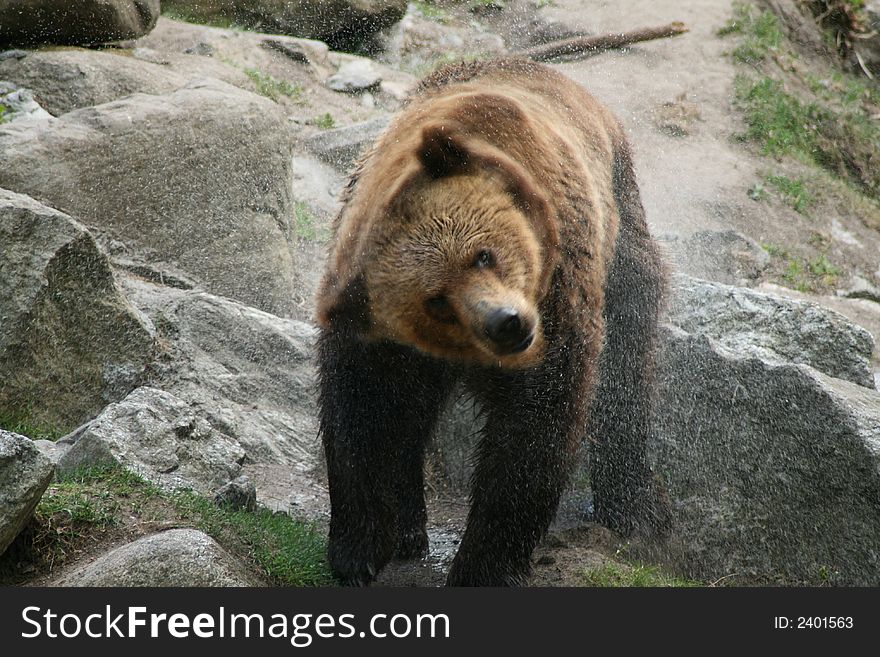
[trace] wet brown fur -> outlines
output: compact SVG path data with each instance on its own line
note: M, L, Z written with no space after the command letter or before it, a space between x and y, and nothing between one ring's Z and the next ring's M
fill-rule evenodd
M427 78L353 174L334 227L335 241L318 297L321 427L328 464L332 510L329 555L333 571L344 581L367 584L392 556L413 557L426 550L422 465L424 445L455 380L462 380L481 402L488 418L477 456L468 527L448 578L449 584L516 584L528 573L530 553L549 524L570 473L573 455L588 426L593 445L591 465L597 519L622 532L666 530L670 519L647 463L644 446L650 431L650 377L656 320L664 283L663 265L647 230L626 140L617 120L578 85L544 65L509 59L449 66ZM488 349L473 326L485 306L497 302L516 308L536 326L534 343L522 353L501 356ZM489 274L469 266L474 251L488 245L496 252L498 264ZM441 294L448 298L450 321L440 321L426 309L426 299Z

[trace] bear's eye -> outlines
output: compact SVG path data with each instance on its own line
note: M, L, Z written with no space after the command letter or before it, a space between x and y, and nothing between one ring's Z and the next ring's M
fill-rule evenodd
M480 250L477 254L474 260L473 266L480 269L492 267L495 261L492 253L487 250Z
M441 294L428 298L425 302L425 306L428 313L432 318L441 323L448 324L453 324L457 321L455 313L446 296Z

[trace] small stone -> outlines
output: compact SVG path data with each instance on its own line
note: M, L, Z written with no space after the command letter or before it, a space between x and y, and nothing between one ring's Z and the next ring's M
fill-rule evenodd
M25 58L29 54L28 51L17 49L11 49L0 52L0 61L9 59L13 59L20 60Z
M16 88L10 83L6 83L0 90L0 105L5 107L4 122L25 120L32 121L44 121L53 119L52 115L47 112L34 100L33 93L27 89Z
M226 484L217 490L214 495L214 502L220 506L226 506L238 510L243 510L251 512L255 511L257 507L257 497L255 485L245 474Z
M183 51L186 54L209 57L213 56L215 51L213 46L211 44L204 42L199 42L194 46L187 48Z
M371 145L387 126L388 122L388 117L379 117L372 120L340 128L328 130L318 133L306 140L305 145L308 150L320 159L342 171L349 169L360 155Z
M326 86L332 90L343 93L357 93L378 88L382 80L381 76L371 61L364 59L357 59L343 64L336 73L327 79Z
M410 84L395 81L383 80L380 85L380 89L381 93L385 94L398 101L402 101L406 99L411 88Z
M682 93L673 100L663 103L658 109L655 116L655 123L660 131L675 137L682 137L692 134L694 122L701 118L700 106L695 103L688 101L686 93Z

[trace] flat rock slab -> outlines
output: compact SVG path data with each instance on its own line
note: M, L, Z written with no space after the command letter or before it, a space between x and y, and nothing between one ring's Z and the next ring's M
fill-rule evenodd
M58 472L69 473L81 468L105 465L120 465L167 490L192 489L207 496L239 476L244 452L237 442L215 428L187 403L167 392L149 387L142 387L135 390L123 400L107 407L98 417L77 433L74 443L58 462Z
M115 549L50 583L51 586L112 587L225 587L258 586L262 583L241 563L230 555L209 536L195 529L173 529L164 532L147 536Z
M729 349L774 363L806 364L832 377L843 379L874 390L871 356L875 345L871 334L839 313L808 301L798 301L749 289L705 281L679 275L675 277L667 320L686 332L707 335Z
M27 523L53 476L54 468L51 462L39 452L31 440L25 437L0 429L0 554L2 554Z
M39 97L42 107L56 117L77 109L110 102L138 92L152 94L167 94L185 85L188 78L165 67L123 55L123 51L70 49L45 49L28 52L26 57L0 60L0 78L11 81L34 92Z

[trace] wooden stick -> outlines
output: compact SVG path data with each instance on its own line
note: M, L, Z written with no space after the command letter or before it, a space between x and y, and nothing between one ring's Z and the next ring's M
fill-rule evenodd
M689 28L682 22L674 22L666 26L640 29L624 33L612 33L594 36L577 37L551 42L523 50L517 54L536 61L545 61L563 56L576 55L591 56L612 49L620 48L630 44L646 41L677 36L688 32Z

